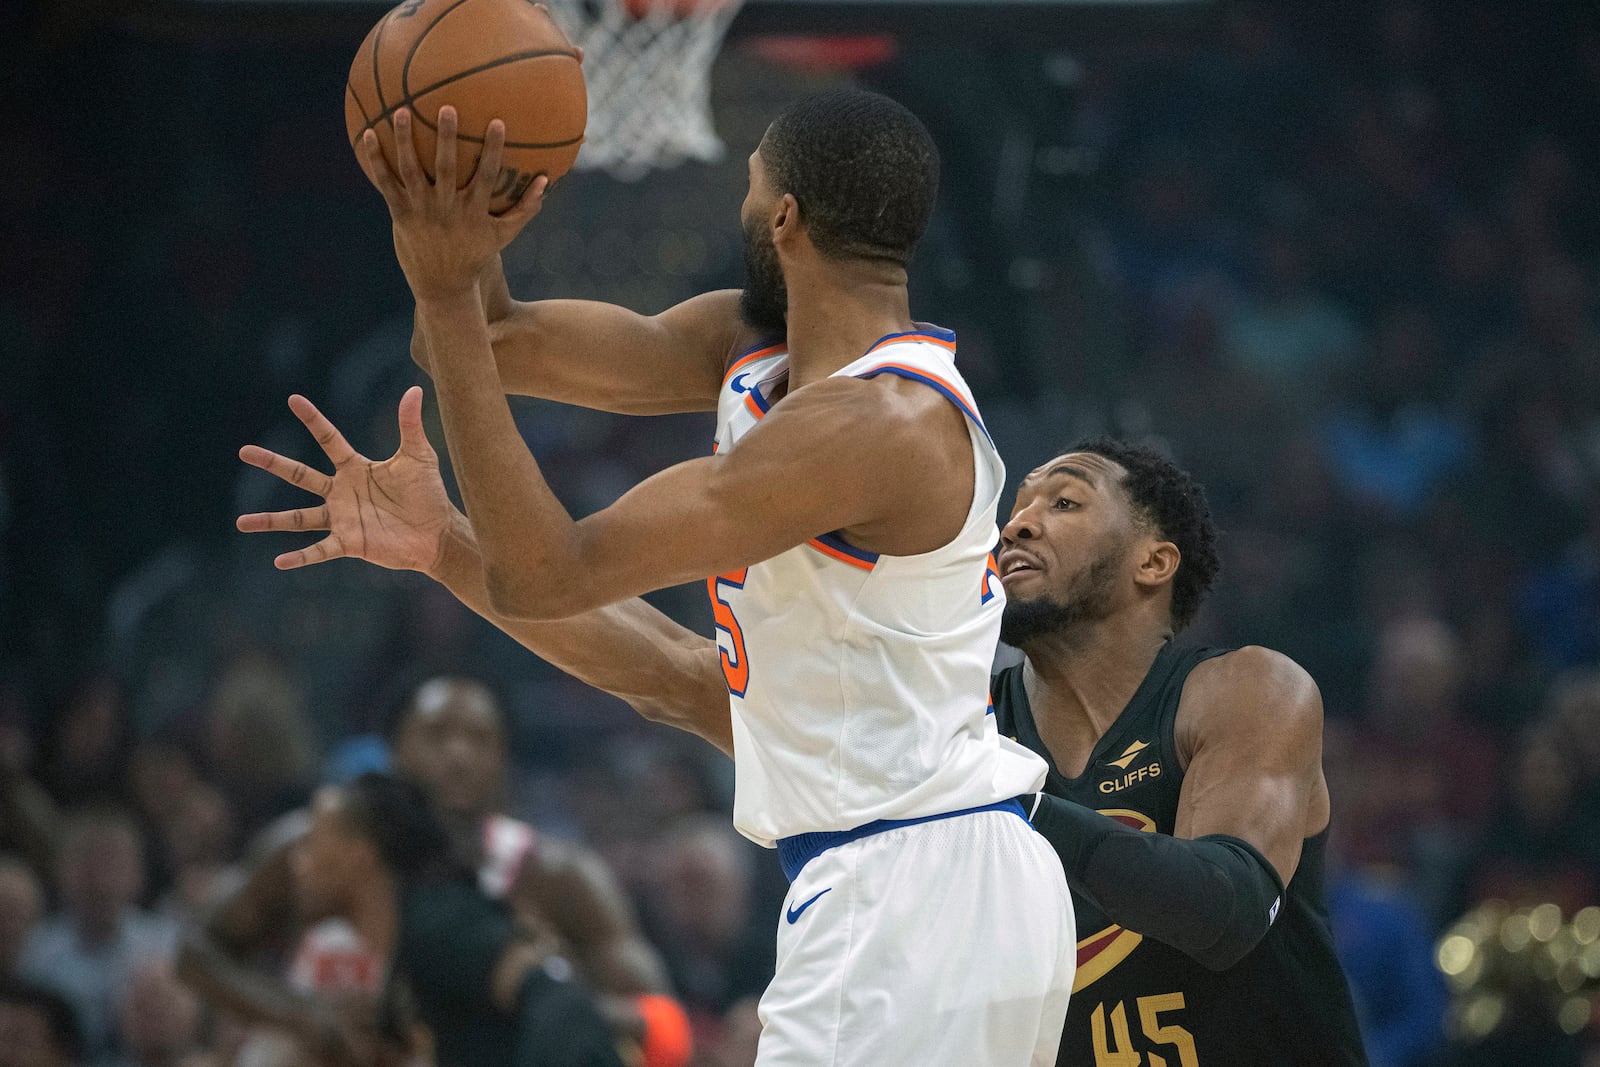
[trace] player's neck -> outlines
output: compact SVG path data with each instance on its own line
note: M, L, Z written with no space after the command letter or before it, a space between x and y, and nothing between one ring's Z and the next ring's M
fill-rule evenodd
M1132 699L1170 635L1167 627L1153 627L1143 618L1114 618L1086 623L1036 640L1027 647L1024 678L1034 718L1043 728L1047 722L1076 734L1089 732L1096 740L1106 732Z
M874 263L836 263L817 260L805 264L785 263L785 283L788 291L787 340L791 390L825 378L864 355L873 344L887 335L912 329L904 268Z

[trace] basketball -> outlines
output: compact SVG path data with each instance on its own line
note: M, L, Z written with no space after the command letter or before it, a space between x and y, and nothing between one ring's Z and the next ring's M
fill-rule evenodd
M587 94L577 51L543 5L521 0L406 0L388 12L367 35L352 64L344 95L347 135L357 152L365 130L374 128L391 171L397 166L392 116L400 106L412 108L415 148L423 169L432 177L439 109L448 104L458 111L459 181L464 185L472 176L490 121L499 117L507 127L503 169L493 193L492 208L498 212L512 206L540 173L554 181L571 169L583 141L587 114Z

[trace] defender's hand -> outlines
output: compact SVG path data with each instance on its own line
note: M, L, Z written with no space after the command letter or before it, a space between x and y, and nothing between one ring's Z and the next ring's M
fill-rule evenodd
M498 215L491 213L490 200L502 169L505 137L504 122L491 120L475 173L463 188L458 189L457 112L447 105L438 114L436 155L433 180L428 179L418 160L413 139L413 116L409 108L398 108L393 117L398 175L391 171L382 154L375 131L364 133L360 156L367 175L383 196L391 214L397 258L417 299L455 294L470 290L483 266L507 245L540 210L549 179L539 175L515 205Z
M240 515L236 525L241 532L328 531L329 536L306 548L282 554L273 561L280 570L292 569L337 558L356 558L390 569L430 571L441 557L445 532L457 514L444 488L437 455L421 427L422 389L414 386L403 395L399 408L400 446L391 458L376 462L355 452L335 426L309 400L295 394L288 405L310 431L335 467L331 476L258 446L244 446L240 459L324 499L321 505L283 512Z

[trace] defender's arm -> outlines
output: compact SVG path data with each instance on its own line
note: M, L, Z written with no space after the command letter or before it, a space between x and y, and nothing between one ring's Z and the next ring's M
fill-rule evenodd
M1320 765L1322 705L1314 683L1297 664L1278 653L1252 646L1198 665L1187 679L1178 714L1178 744L1188 763L1173 836L1138 832L1079 804L1042 794L1026 799L1034 825L1060 854L1070 883L1093 899L1114 922L1173 946L1213 970L1226 969L1242 959L1268 931L1297 865L1303 838L1326 823L1327 803Z

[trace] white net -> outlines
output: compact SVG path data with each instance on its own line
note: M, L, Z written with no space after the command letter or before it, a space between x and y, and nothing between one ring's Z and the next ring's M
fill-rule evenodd
M589 108L586 140L576 164L579 169L604 169L620 179L635 180L653 169L675 166L687 160L717 161L726 151L711 121L710 71L727 29L743 0L545 0L574 43L583 49Z

